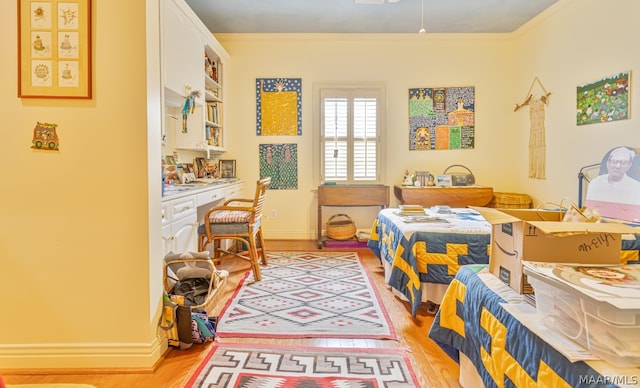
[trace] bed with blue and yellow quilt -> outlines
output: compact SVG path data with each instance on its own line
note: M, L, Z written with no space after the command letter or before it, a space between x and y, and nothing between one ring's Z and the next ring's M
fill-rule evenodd
M423 300L422 295L424 283L447 285L451 282L461 266L469 264L487 264L489 260L491 225L475 210L464 208L452 208L450 214L435 213L430 209L425 209L425 216L401 216L398 208L388 208L380 211L374 221L368 242L368 246L389 269L387 276L387 283L407 298L411 304L414 317ZM434 302L439 305L439 300Z
M461 268L448 288L428 334L447 354L457 361L461 361L461 375L470 375L468 369L475 369L475 377L486 387L613 387L639 386L640 368L619 368L602 361L571 361L555 348L543 340L509 312L504 303L511 305L518 303L533 308L522 301L522 297L490 273L487 265L469 265ZM466 386L482 386L478 381L471 383L467 381Z

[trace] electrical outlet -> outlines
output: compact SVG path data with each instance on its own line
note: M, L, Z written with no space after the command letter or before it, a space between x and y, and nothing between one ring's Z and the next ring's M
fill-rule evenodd
M273 219L277 219L278 217L277 211L276 209L272 209L271 212L271 218Z

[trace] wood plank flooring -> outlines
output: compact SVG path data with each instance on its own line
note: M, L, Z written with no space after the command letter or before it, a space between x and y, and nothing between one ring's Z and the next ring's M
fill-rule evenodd
M375 283L397 333L397 340L351 339L329 338L297 339L234 338L225 338L223 342L243 342L301 346L355 348L405 348L409 350L413 367L421 387L460 387L458 380L459 368L427 335L433 319L423 308L415 319L411 316L409 304L397 298L385 283L383 269L377 257L368 249L345 249L342 251L357 251ZM125 387L148 388L182 388L200 360L209 352L211 344L194 344L190 349L181 351L173 349L168 351L153 372L143 373L118 370L111 371L77 370L46 371L36 374L21 374L2 375L6 384L59 383L74 383L91 384L99 388L120 388ZM224 301L231 295L249 267L248 262L238 259L229 259L220 264L218 268L229 270L230 276ZM269 240L266 244L271 251L317 251L316 240Z

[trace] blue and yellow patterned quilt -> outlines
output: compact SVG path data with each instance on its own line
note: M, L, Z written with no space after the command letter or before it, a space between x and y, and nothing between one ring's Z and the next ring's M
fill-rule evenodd
M470 209L453 209L453 214L447 215L435 215L427 210L426 216L420 219L399 216L399 209L390 208L379 211L372 227L368 246L380 259L392 264L388 281L389 285L404 295L411 303L414 317L422 300L422 290L421 283L429 283L450 284L460 267L467 264L488 264L489 257L491 225L476 212ZM429 220L436 216L440 219L431 221Z
M457 360L460 351L471 360L484 384L487 388L496 387L602 387L635 386L640 385L640 368L617 368L603 361L572 362L522 324L503 307L501 303L518 301L522 304L522 297L502 283L488 271L488 265L469 265L461 268L449 286L429 332L429 337L441 346L444 351Z

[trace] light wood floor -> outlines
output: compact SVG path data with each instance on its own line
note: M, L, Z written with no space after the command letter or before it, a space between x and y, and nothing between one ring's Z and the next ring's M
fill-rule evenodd
M301 346L355 348L405 348L409 350L413 366L421 387L460 387L457 381L459 370L458 365L442 352L438 346L428 338L428 331L433 319L423 308L414 319L411 315L409 304L395 297L385 283L383 270L377 257L368 249L344 249L358 252L377 287L394 325L397 336L397 340L345 339L275 339L253 338L226 338L220 341L229 342L244 342ZM56 373L49 371L38 374L25 374L3 375L6 384L61 383L74 383L91 384L99 388L114 388L131 387L176 388L183 387L193 370L210 349L211 343L202 345L195 344L188 350L180 350L170 349L152 373L127 373L121 370L115 371L95 371L67 370ZM224 301L230 297L249 266L248 262L238 259L230 259L220 264L219 268L229 270L230 276ZM317 251L316 241L270 240L266 244L271 251ZM215 316L219 311L213 311Z

